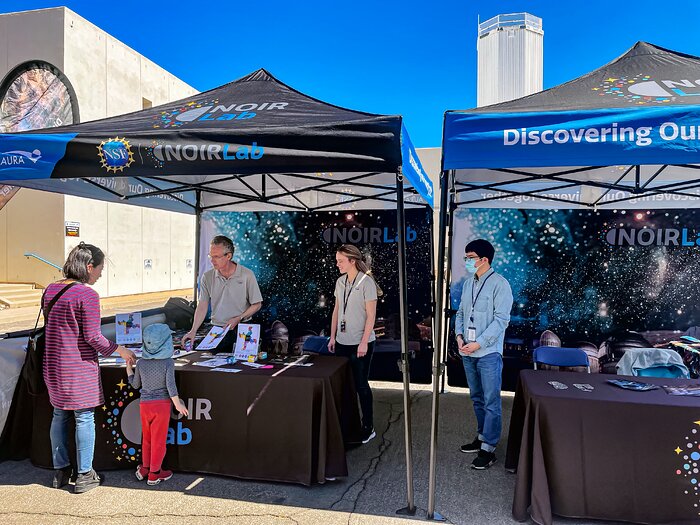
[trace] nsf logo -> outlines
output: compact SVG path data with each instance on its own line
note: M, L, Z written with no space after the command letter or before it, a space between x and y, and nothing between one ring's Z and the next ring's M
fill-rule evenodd
M97 147L99 156L101 160L101 165L109 172L113 172L122 171L133 163L134 159L129 142L124 138L116 137L103 141Z

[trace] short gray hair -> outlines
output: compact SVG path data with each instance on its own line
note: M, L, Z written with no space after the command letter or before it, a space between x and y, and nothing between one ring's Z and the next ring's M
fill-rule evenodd
M230 253L233 255L235 250L234 245L231 239L225 236L221 235L216 235L211 241L210 245L218 245L223 246L225 253Z

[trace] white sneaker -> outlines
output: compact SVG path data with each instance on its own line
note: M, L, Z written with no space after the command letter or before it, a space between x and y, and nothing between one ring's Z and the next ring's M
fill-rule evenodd
M376 433L374 429L373 428L368 430L363 433L362 442L364 444L368 443L370 441L374 438L376 437Z

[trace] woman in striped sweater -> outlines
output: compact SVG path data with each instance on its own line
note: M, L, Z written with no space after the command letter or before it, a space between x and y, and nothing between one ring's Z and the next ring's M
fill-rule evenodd
M71 418L75 419L75 437L77 456L77 476L74 492L79 493L85 492L99 485L102 480L92 467L95 438L94 409L104 403L97 353L107 356L116 352L132 365L136 361L133 352L106 339L101 333L101 324L99 296L91 287L101 276L104 265L104 253L97 247L82 242L70 252L63 268L64 279L48 286L42 302L46 305L64 288L71 283L76 283L62 295L52 307L45 322L45 350L43 374L47 386L51 404L54 408L50 434L54 471L53 488L61 488L69 482L72 471L68 451L68 426Z

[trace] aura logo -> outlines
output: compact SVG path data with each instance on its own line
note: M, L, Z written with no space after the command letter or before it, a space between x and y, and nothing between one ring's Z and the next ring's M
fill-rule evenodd
M36 163L41 157L41 151L35 148L32 152L17 150L0 153L0 169L4 167L13 167L25 165L31 167L31 165Z
M679 97L700 97L700 79L661 79L657 80L648 75L641 74L631 77L609 77L603 80L599 86L592 88L602 96L612 96L621 98L633 104L668 103Z
M99 156L101 160L101 165L109 172L113 172L122 171L133 163L134 159L129 142L124 138L115 137L102 142L97 147Z

